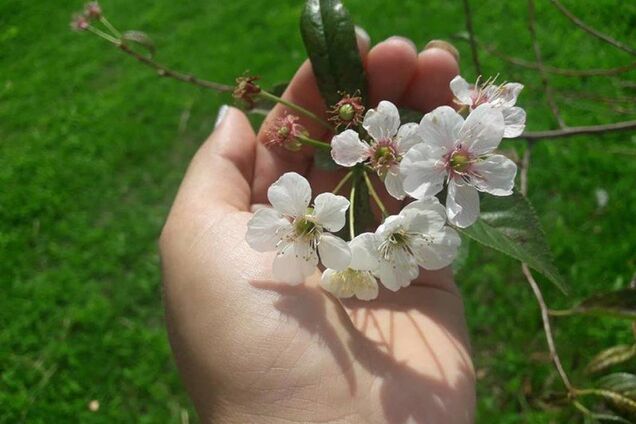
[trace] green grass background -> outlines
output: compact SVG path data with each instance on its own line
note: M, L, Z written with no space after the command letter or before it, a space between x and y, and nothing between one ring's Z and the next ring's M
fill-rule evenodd
M171 359L164 328L156 239L189 158L211 130L218 107L229 99L154 75L96 38L68 31L69 15L82 4L74 1L33 2L8 0L0 2L0 381L0 423L114 422L175 423L194 416ZM570 299L544 284L548 304L558 309L597 291L626 287L636 270L636 135L622 134L544 142L536 146L530 176L530 198L534 202L562 272L571 286ZM103 7L119 28L144 30L157 41L160 61L207 78L229 83L247 68L261 75L265 84L288 80L305 56L297 25L302 1L196 1L104 0ZM464 293L479 379L478 423L542 423L581 422L573 411L539 408L536 397L560 387L547 358L538 310L516 262L471 243L469 258L457 277ZM367 29L375 43L395 33L413 38L421 48L430 38L446 38L465 29L461 1L403 1L347 0L356 23ZM563 114L568 125L594 124L635 118L635 71L612 78L552 78ZM634 58L615 50L570 25L547 1L537 0L538 34L547 63L568 68L611 67L628 63ZM556 338L566 367L577 384L591 381L579 371L592 354L614 344L634 341L625 322L597 318L557 318ZM533 60L526 24L526 1L473 1L477 36L509 54ZM636 39L636 3L618 0L570 1L565 3L588 22L629 43ZM537 75L482 54L484 72L527 84L519 104L527 108L529 129L555 128ZM571 98L573 93L597 93L620 101L613 105ZM465 77L475 78L467 46L458 41ZM610 197L606 208L598 208L594 190L605 189ZM87 409L90 400L101 402L97 413ZM508 140L503 148L514 149L518 142Z

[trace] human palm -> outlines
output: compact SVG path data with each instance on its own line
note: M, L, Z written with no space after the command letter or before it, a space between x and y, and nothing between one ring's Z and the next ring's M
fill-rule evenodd
M254 252L243 240L253 207L267 202L266 189L284 172L295 171L309 178L314 194L332 190L341 176L314 168L310 151L298 153L266 148L260 141L284 108L277 106L270 114L259 134L254 134L244 114L232 108L194 158L178 194L162 234L161 247L167 316L170 338L179 368L202 422L281 423L289 422L452 423L472 422L474 403L474 381L461 300L450 271L423 272L411 286L396 293L383 290L377 300L366 302L354 300L339 301L320 289L318 269L302 286L289 286L273 281L271 274L272 255ZM362 42L361 50L368 75L370 104L384 99L425 112L450 101L448 82L458 72L456 60L446 50L428 49L418 55L412 44L396 37L379 44L368 52ZM283 97L318 113L326 110L307 61L296 74ZM317 124L302 120L314 139L325 135ZM385 196L386 205L395 211L401 205Z

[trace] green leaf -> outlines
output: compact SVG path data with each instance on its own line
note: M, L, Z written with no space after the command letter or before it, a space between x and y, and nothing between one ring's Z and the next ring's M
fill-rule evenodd
M629 360L636 356L636 345L618 345L602 351L593 358L586 367L586 373L594 373L600 371L609 367Z
M147 50L151 57L153 57L156 49L153 40L145 33L140 31L132 30L123 33L121 38L125 41L129 41L134 43L142 47Z
M513 195L504 197L484 196L480 203L481 214L479 220L469 228L457 230L476 241L528 264L528 266L546 277L562 291L566 293L566 286L554 263L543 231L530 202L521 194L516 191Z
M613 373L600 378L597 382L598 387L618 393L631 399L636 399L636 375L630 373L621 372L617 373Z
M400 120L402 124L406 123L411 122L419 123L422 119L424 115L422 112L415 110L407 108L399 108Z
M354 177L353 183L356 184L355 201L354 220L356 234L360 234L366 231L369 231L374 224L375 220L370 204L371 200L368 188L361 174L365 170L358 170L358 175Z
M334 162L329 151L316 149L314 152L313 161L314 159L314 166L320 169L330 171L334 171L340 168L340 166Z
M595 295L585 300L570 310L571 313L577 313L597 315L609 315L621 318L636 319L636 289L631 288L628 288L617 291Z
M357 45L356 37L353 23L348 12L339 0L307 0L301 16L301 32L307 53L311 61L320 91L327 104L333 106L341 97L339 92L346 92L352 94L359 91L362 98L366 99L367 84L364 70Z

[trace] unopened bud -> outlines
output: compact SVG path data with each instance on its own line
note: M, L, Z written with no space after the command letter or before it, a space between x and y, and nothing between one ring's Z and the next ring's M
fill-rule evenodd
M99 19L102 15L102 11L101 7L97 1L92 1L94 2L90 2L85 5L84 14L89 20L94 19Z

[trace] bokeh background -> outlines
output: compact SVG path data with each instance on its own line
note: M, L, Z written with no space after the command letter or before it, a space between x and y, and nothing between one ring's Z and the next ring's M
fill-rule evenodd
M0 1L0 423L122 422L155 423L197 422L172 362L164 328L157 237L188 161L212 128L218 107L231 99L170 80L162 79L95 37L68 31L69 14L83 5L78 1ZM536 146L529 175L530 192L560 269L572 289L569 299L544 283L546 300L553 308L564 308L595 291L625 288L636 271L636 136L630 132L597 137L587 136L542 142ZM550 364L537 307L517 263L493 251L470 244L470 254L456 276L465 298L478 375L478 423L544 423L583 422L571 409L543 408L537 399L560 385ZM157 60L219 82L230 82L247 69L260 74L265 85L288 80L305 56L297 25L302 1L103 0L102 5L111 21L121 29L140 29L151 35L158 46ZM461 1L398 1L346 0L356 23L366 29L376 43L396 33L413 39L420 48L431 38L450 39L465 28ZM550 77L564 118L569 125L595 124L631 119L636 115L636 71L612 77ZM547 63L566 68L607 68L631 63L635 57L604 44L571 25L548 1L537 0L538 37ZM595 353L614 344L634 342L627 323L603 318L557 318L556 337L564 364L575 381L590 381L580 370ZM473 3L475 31L481 40L510 55L533 61L525 1L486 0ZM481 53L484 75L500 73L502 78L527 84L519 103L528 110L528 127L533 130L555 128L537 73ZM636 3L620 0L562 1L587 22L628 43L636 41ZM463 75L470 80L475 78L467 43L455 41L462 55ZM520 141L506 141L502 147L513 155ZM597 201L598 192L607 194L607 203Z

